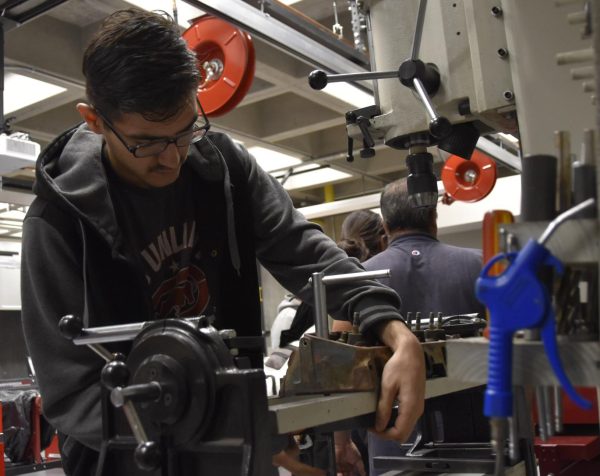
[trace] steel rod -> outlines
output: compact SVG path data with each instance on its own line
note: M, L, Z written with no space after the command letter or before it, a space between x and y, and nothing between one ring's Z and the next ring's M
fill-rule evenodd
M326 299L325 284L323 281L323 272L318 272L312 274L312 284L314 300L315 320L316 335L323 338L328 338L329 331L327 310L326 305Z
M373 279L390 277L391 273L389 269L382 270L368 271L363 272L335 275L325 276L321 279L325 285L343 283L355 281L363 279Z

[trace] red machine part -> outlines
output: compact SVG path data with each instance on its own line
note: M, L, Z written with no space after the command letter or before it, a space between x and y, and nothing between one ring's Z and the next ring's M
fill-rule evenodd
M483 223L483 228L482 232L483 238L483 264L487 263L489 260L502 251L499 238L499 229L502 224L514 223L514 218L511 212L506 210L494 210L485 213ZM499 262L491 268L489 276L498 276L505 268L505 263Z
M459 201L474 202L481 200L489 194L495 185L497 174L495 161L485 153L475 149L469 161L455 155L451 155L446 161L441 174L446 193L451 197Z
M4 446L3 441L4 441L3 428L2 404L0 401L0 448L2 456L0 460L0 476L5 476L4 450Z
M191 50L195 52L202 77L198 92L198 98L208 116L218 116L229 112L241 101L248 91L253 81L255 68L255 51L250 35L225 21L210 15L204 15L197 20L182 34Z
M595 436L557 436L551 437L545 442L536 437L535 442L535 453L538 460L539 472L540 476L597 476L600 472L600 437Z
M600 437L596 435L577 435L578 429L584 434L591 425L597 426L599 421L599 413L596 395L596 388L577 387L577 391L593 402L593 408L589 410L583 410L573 403L562 390L560 393L563 407L563 416L562 420L567 434L552 436L546 442L536 437L534 446L539 466L540 476L596 476L600 474ZM535 398L532 403L533 415L533 423L538 422Z
M499 238L499 231L500 225L514 222L514 217L510 211L502 210L495 210L484 213L483 228L482 232L483 238L483 264L486 264L489 260L502 251ZM500 261L490 269L489 276L495 276L500 275L506 267L506 262ZM489 338L489 325L483 333L486 338ZM486 312L488 321L489 321L489 312Z

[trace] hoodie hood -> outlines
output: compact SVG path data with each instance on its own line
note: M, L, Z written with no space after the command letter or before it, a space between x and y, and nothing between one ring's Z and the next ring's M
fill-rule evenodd
M34 185L35 194L65 209L99 232L106 241L115 256L119 246L121 235L109 191L107 175L102 160L103 136L90 131L86 124L82 124L65 132L55 139L41 154L36 164L36 181ZM239 272L240 261L235 232L235 225L230 176L224 157L208 135L205 140L190 148L187 161L195 172L204 180L213 181L223 181L227 211L228 231L228 243L233 267Z
M42 152L36 164L36 180L33 191L39 196L58 205L99 231L110 247L114 249L120 236L113 206L110 198L106 175L101 159L103 140L102 136L91 131L83 124L60 135Z

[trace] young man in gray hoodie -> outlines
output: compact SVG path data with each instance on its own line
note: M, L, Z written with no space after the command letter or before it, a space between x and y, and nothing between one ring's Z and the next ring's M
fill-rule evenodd
M132 9L115 12L105 20L84 53L83 72L86 78L87 102L76 105L85 123L62 134L41 154L36 167L35 199L24 222L22 261L22 312L26 341L37 373L45 415L60 432L66 474L93 475L101 442L100 374L104 361L87 348L75 346L58 333L58 320L67 313L83 316L85 328L167 318L214 314L216 328L233 328L242 336L261 335L256 258L291 292L310 301L308 280L312 273L340 274L363 270L316 227L297 213L284 189L259 167L245 149L223 134L208 133L209 123L195 98L200 78L196 57L187 47L175 22L158 14ZM367 280L357 283L328 287L328 312L337 319L348 320L358 311L362 333L372 333L395 351L384 370L376 428L388 437L405 440L424 406L424 362L420 345L400 320L398 295L388 288ZM394 427L385 430L395 398L402 402ZM257 355L249 356L257 366L263 361ZM110 474L120 474L120 468L111 468Z

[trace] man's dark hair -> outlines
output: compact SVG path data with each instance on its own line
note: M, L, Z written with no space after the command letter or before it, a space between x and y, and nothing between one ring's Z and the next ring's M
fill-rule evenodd
M85 51L83 61L83 73L86 78L86 91L89 102L109 119L117 119L121 113L138 113L148 120L159 121L172 118L196 91L200 78L196 57L182 37L178 25L164 12L157 13L131 8L113 13L104 20Z
M388 184L383 190L380 201L381 211L384 220L390 232L398 230L416 230L430 233L435 225L437 217L436 209L427 207L419 208L413 208L409 202L407 187L405 178Z

